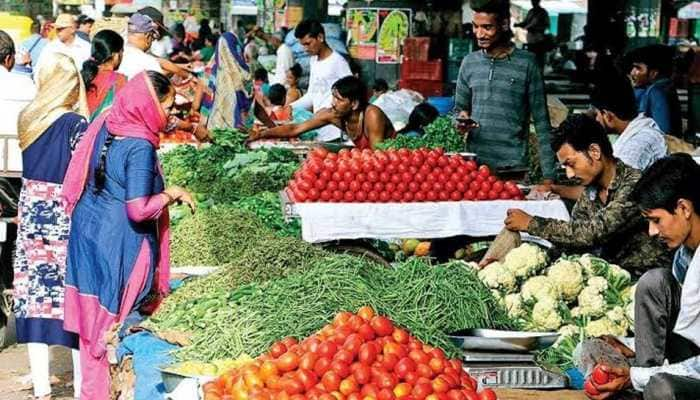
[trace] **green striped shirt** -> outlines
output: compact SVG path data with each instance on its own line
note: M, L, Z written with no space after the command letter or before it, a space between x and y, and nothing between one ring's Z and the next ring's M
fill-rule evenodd
M470 151L477 153L479 159L492 167L528 167L528 138L530 115L532 113L538 138L540 159L544 178L554 178L556 166L554 153L550 146L550 125L542 77L534 57L530 52L515 48L508 57L500 59L492 59L482 50L468 54L462 62L457 81L455 100L457 111L468 111L473 119L481 126L470 132L468 144Z

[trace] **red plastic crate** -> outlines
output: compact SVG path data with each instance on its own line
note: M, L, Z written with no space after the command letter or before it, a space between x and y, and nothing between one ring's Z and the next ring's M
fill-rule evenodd
M430 39L429 37L410 37L405 39L404 44L403 53L404 57L418 61L427 61L429 57Z
M422 61L417 61L409 59L404 59L401 65L401 80L420 80L439 81L443 81L443 65L442 60Z
M399 82L399 88L404 89L408 89L413 90L419 93L425 97L439 97L443 95L444 89L444 85L442 81L426 80L407 80L401 79Z

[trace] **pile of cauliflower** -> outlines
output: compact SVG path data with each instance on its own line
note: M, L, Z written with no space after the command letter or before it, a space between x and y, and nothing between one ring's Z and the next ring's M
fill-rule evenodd
M586 336L595 337L607 334L618 336L624 336L633 329L634 290L629 273L618 266L588 254L580 256L563 256L549 266L546 252L536 245L525 243L508 253L502 262L494 262L478 272L479 278L491 289L493 294L508 311L509 316L521 322L525 329L532 331L559 331L561 339L582 333Z

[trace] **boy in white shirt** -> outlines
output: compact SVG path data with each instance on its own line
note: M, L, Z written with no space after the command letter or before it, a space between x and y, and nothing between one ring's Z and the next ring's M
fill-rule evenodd
M308 92L298 100L292 103L292 107L303 108L315 112L325 108L330 108L332 104L332 96L331 89L334 83L344 77L352 75L348 62L344 57L329 47L325 39L325 30L320 22L313 20L304 20L295 28L295 36L300 42L311 57L310 62L310 74ZM318 129L317 140L322 141L331 141L341 137L341 130L334 126L328 125Z

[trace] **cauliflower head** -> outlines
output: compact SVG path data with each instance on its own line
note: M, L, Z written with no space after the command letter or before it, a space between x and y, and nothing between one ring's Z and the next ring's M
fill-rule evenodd
M625 316L626 316L630 326L630 330L634 333L634 303L630 303L626 305L625 310Z
M548 261L547 254L538 246L529 243L525 243L520 246L510 251L505 257L503 264L503 266L510 270L517 278L522 279L534 275L546 265Z
M614 324L620 328L620 330L624 329L625 333L629 330L630 326L630 322L627 317L626 309L620 306L617 306L610 310L606 313L605 317L611 320Z
M558 290L549 277L545 276L537 276L530 278L522 285L521 292L522 297L524 301L541 300L545 298L549 298L555 300L559 298Z
M575 300L583 288L584 282L582 266L578 262L567 260L562 258L550 267L547 274L550 280L557 290L560 298L568 302Z
M610 264L608 270L607 277L611 287L621 291L631 284L631 276L629 272L614 264Z
M578 258L579 263L583 266L584 271L588 277L597 276L606 276L607 274L609 264L604 260L600 258L594 256L590 254L585 254Z
M510 293L514 291L516 286L516 279L514 274L500 263L495 261L494 263L490 264L480 271L478 274L479 279L487 286L492 289L495 289L505 293Z
M509 317L516 319L525 317L526 313L525 309L523 307L523 303L521 295L518 292L513 294L509 294L504 297L505 308L506 308Z
M587 287L592 288L592 290L594 290L599 293L603 293L607 291L608 289L608 283L606 279L606 278L598 276L594 276L589 279L587 283Z
M622 326L612 321L608 317L604 317L599 319L591 321L588 324L585 328L585 333L592 337L599 337L605 335L622 336L626 335L628 329L626 326Z
M567 338L571 337L575 337L580 334L581 328L575 325L570 324L562 326L558 331L559 336L553 346L558 346L561 342Z
M602 294L595 289L590 287L585 287L578 296L578 300L581 316L598 317L604 315L606 308L606 302Z
M635 285L629 286L624 289L621 294L621 297L625 303L625 304L634 303L635 296L636 290L636 283Z
M532 314L532 319L533 329L544 331L556 331L562 324L562 318L558 309L558 302L552 298L548 297L544 297L535 303Z

